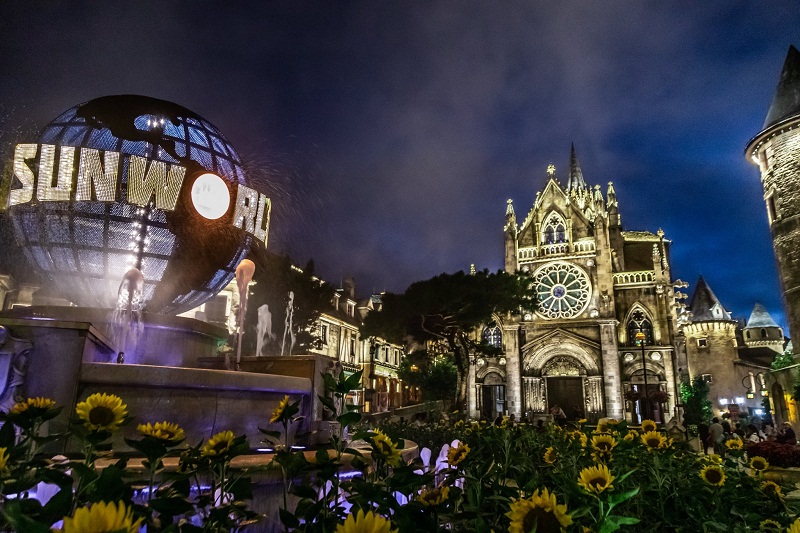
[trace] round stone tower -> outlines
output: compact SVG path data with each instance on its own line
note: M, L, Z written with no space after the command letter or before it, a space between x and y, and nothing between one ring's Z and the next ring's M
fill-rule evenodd
M790 45L773 101L766 118L762 131L749 142L746 149L746 157L759 167L770 229L787 312L791 337L800 336L800 50Z

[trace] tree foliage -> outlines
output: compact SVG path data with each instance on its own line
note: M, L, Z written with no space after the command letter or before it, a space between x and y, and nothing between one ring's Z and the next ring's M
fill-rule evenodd
M362 327L362 335L382 337L397 344L406 344L409 338L421 344L438 343L442 347L439 351L451 357L457 370L457 405L463 406L466 399L466 376L468 371L470 354L489 347L475 339L474 331L481 325L493 323L495 315L515 314L535 308L536 294L529 277L526 273L510 274L500 271L494 274L486 270L468 275L462 271L452 274L442 274L431 279L414 283L402 294L384 294L381 309L368 314Z
M443 356L435 356L426 351L418 351L404 358L401 362L398 372L398 377L405 383L411 386L420 387L423 401L452 401L455 396L458 377L457 369L450 358Z
M332 286L314 277L314 261L309 261L303 269L295 268L288 256L263 252L251 258L257 266L253 280L257 283L251 289L248 302L244 340L244 354L255 354L257 343L258 309L266 304L270 313L273 338L265 341L262 355L280 355L282 340L285 328L287 307L290 291L294 293L292 328L295 334L295 345L292 353L307 353L310 348L319 347L321 341L313 326L323 311L330 308L334 290Z
M691 382L685 381L680 384L680 393L684 408L684 424L689 425L695 425L710 421L712 416L712 405L710 400L708 400L709 387L708 383L698 376L694 378Z
M794 364L794 360L793 353L791 349L787 349L782 353L776 354L770 367L774 370L779 370Z

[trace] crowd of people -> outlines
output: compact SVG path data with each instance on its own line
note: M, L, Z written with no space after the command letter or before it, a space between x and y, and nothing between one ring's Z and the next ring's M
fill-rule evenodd
M772 441L785 444L797 444L796 433L788 422L784 422L777 429L770 420L761 422L760 427L753 423L745 425L738 422L732 424L727 420L720 421L717 417L713 417L711 425L702 424L698 425L699 437L704 446L706 453L724 454L726 441L734 439L746 442L753 442Z

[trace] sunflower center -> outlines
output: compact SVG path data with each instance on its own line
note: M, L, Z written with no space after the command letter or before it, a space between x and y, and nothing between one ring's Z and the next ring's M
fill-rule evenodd
M223 440L223 441L216 442L212 448L215 452L220 453L224 451L228 448L228 442Z
M651 438L647 440L647 445L654 448L659 446L661 441L655 438Z
M607 483L606 479L603 477L595 477L589 481L589 483L592 487L597 488L601 488L601 489L606 487Z
M529 511L523 520L523 531L531 531L536 528L537 533L560 533L561 529L561 524L553 513L538 507Z
M706 478L710 483L715 484L720 482L722 478L719 471L715 469L711 470L706 471Z
M111 424L115 419L113 410L105 406L95 406L89 413L89 422L94 425L101 426L105 426Z

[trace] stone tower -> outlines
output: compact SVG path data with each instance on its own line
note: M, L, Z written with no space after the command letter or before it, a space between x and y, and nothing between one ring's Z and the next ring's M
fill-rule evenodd
M710 397L716 411L719 407L721 399L743 394L734 362L738 359L736 336L736 322L724 307L701 275L696 286L689 307L691 314L691 322L683 326L683 331L686 341L686 353L690 378L702 377L710 386ZM730 400L721 407L726 407Z
M800 336L800 52L795 46L790 46L772 103L767 115L762 131L749 142L746 149L746 157L759 167L768 217L787 314L791 337Z
M783 353L784 338L782 330L767 311L762 304L756 303L754 307L743 331L743 338L744 342L747 347L765 347L769 348L777 353Z

